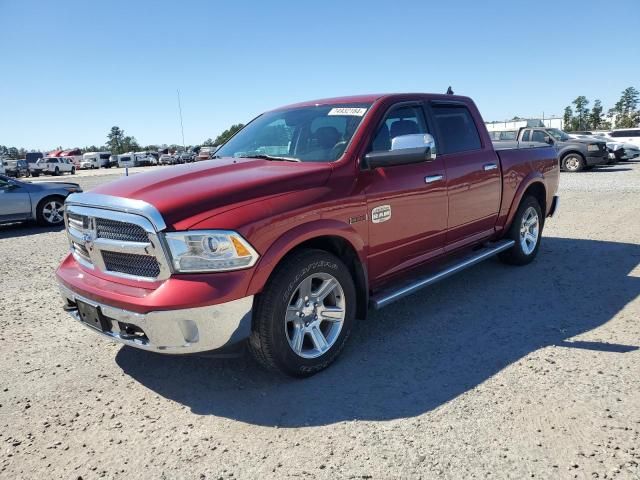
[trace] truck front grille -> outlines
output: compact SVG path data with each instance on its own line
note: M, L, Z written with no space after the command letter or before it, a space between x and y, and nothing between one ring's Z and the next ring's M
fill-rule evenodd
M71 251L78 262L86 267L111 275L149 281L159 280L168 278L170 274L168 262L157 233L151 222L143 216L136 214L70 204L65 206L65 216Z
M148 242L148 234L142 227L129 223L119 221L115 221L102 218L96 218L96 225L97 237L114 240L137 242Z
M156 258L146 255L142 255L107 251L103 251L102 255L106 269L110 271L122 273L129 275L138 277L155 278L160 275L160 267Z

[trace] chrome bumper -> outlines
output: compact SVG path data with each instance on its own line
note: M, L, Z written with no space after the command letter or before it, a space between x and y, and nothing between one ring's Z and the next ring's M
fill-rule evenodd
M142 314L109 306L86 298L74 292L63 285L59 285L63 297L66 303L66 309L74 319L91 330L117 342L133 347L165 354L184 354L213 351L247 338L250 334L253 295L219 305L187 309L163 311L154 311ZM98 308L102 315L110 321L111 327L108 331L97 330L81 320L78 310L74 306L77 300Z
M559 196L556 194L553 198L550 210L548 216L549 217L553 217L556 213L559 207Z

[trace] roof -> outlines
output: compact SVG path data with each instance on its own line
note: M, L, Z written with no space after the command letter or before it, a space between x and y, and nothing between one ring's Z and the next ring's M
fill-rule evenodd
M273 110L278 110L303 107L333 104L347 104L372 103L382 98L394 97L417 96L429 96L439 100L457 100L466 99L467 97L455 95L426 93L409 92L407 93L393 93L371 94L337 97L327 98L301 102L284 106L275 109Z

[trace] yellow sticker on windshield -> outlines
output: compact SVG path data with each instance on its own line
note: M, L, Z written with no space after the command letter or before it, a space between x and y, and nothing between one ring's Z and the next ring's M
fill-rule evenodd
M332 108L328 113L329 116L356 116L360 117L364 115L367 110L366 108L346 107L339 107L335 108Z

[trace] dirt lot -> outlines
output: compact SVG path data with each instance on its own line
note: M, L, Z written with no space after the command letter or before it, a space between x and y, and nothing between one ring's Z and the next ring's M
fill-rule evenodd
M53 279L54 269L68 248L63 232L22 226L0 227L0 478L135 478L375 478L640 478L640 161L580 174L562 174L560 215L547 223L539 259L524 269L489 261L375 314L359 325L341 359L328 370L303 382L267 374L249 359L223 360L162 357L108 343L70 320L64 312ZM117 177L94 173L76 177L86 188Z

